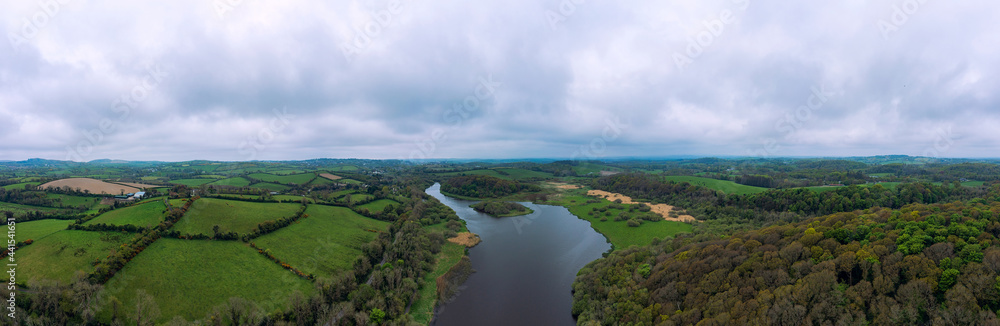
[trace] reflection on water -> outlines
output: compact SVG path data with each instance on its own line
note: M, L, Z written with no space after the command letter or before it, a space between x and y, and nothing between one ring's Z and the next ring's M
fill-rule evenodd
M517 217L496 218L477 212L468 206L476 202L445 197L440 192L440 184L436 184L425 191L450 207L466 222L470 231L480 235L482 242L468 252L475 272L461 288L458 295L439 309L433 324L437 326L454 325L575 325L571 312L572 299L571 286L577 272L588 263L598 258L611 247L605 238L590 227L589 223L574 216L565 207L522 203L535 211L531 214Z

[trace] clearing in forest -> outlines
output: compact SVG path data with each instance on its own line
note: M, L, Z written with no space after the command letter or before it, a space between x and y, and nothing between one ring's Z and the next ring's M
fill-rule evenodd
M645 204L650 207L652 211L662 216L666 221L678 221L682 222L697 221L692 215L680 215L677 217L670 217L669 214L674 208L674 206L663 204L655 204L635 202L629 197L621 194L608 192L601 190L590 190L586 193L591 196L596 196L608 199L610 201L621 199L623 204Z

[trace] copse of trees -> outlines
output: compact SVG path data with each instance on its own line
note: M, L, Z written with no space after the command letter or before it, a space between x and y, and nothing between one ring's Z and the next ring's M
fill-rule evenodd
M495 198L502 197L524 191L533 192L541 191L539 186L485 175L470 175L468 176L458 176L450 178L442 183L441 191L447 193L476 198Z
M831 214L797 223L778 225L725 237L683 237L618 251L585 267L574 284L573 312L582 324L717 324L817 325L822 324L924 324L981 325L998 323L996 312L1000 304L1000 202L979 200L964 203L914 204L898 209L877 208L861 211Z
M482 201L471 206L474 210L488 214L492 216L501 217L527 214L531 212L530 209L516 202L492 201Z

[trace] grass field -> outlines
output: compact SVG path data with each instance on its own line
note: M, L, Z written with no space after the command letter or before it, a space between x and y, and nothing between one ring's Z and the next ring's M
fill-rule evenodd
M296 276L258 253L244 243L235 241L203 241L163 238L156 241L136 257L105 285L107 293L121 301L128 313L135 307L135 293L139 288L154 296L162 316L158 322L162 324L177 314L189 320L205 318L206 312L228 301L230 297L241 297L261 305L266 313L286 306L290 295L297 290L309 295L312 291L312 283ZM101 313L102 319L110 319L110 310Z
M276 200L283 202L300 203L303 198L307 199L308 203L312 203L314 202L311 198L305 197L298 195L275 195L272 197Z
M307 183L313 179L316 178L316 174L312 173L299 174L289 175L278 175L263 173L256 173L248 175L251 177L266 182L275 182L279 183L286 184L292 183L301 185Z
M57 199L64 205L74 206L75 207L80 206L91 207L100 202L100 198L96 197L90 197L76 196L60 194L52 194L50 193L45 195L49 198Z
M208 198L203 198L194 202L188 212L172 228L184 234L203 234L211 236L213 232L213 226L219 225L222 233L233 231L239 234L244 234L253 230L259 223L272 220L276 220L283 217L293 216L300 206L299 204L285 203L258 203Z
M568 191L555 201L547 203L567 207L571 213L582 219L589 221L594 229L605 236L612 244L615 250L626 248L633 245L646 245L652 242L652 238L663 238L680 233L690 233L693 227L688 223L668 221L643 221L639 227L627 227L627 221L614 221L613 216L617 215L624 210L608 209L612 216L605 221L599 221L603 214L599 216L591 216L587 214L595 207L606 207L613 203L602 198L599 203L586 204L587 200L594 199L584 195L580 190Z
M410 313L418 323L425 324L429 324L437 301L437 294L436 279L445 273L455 265L465 254L465 247L451 242L446 242L438 256L434 270L425 275L423 284L418 291L419 299L414 302L411 307Z
M74 221L68 220L63 220L48 219L44 220L40 220L16 223L15 228L15 241L20 242L29 239L36 241L61 230L65 230L67 226Z
M198 178L200 179L185 179L171 180L170 183L177 184L185 185L191 187L199 186L210 182L216 181L216 179L204 179Z
M389 199L381 199L359 206L362 208L366 208L372 212L378 212L382 211L385 207L389 205L393 205L393 207L397 207L401 204L399 202Z
M261 182L263 183L258 183L251 185L253 187L267 190L271 191L280 192L290 189L290 187L283 185L271 183L267 183Z
M5 211L10 211L18 215L28 212L38 211L49 212L53 211L57 211L59 209L47 207L34 206L3 202L0 202L0 212Z
M355 171L359 170L359 168L355 166L351 165L340 165L342 166L337 166L329 169L329 171Z
M239 187L250 186L250 181L241 177L234 177L232 178L228 178L222 179L209 183L209 185L228 186Z
M26 282L32 279L50 279L69 283L77 269L88 273L94 270L92 264L96 259L103 258L114 248L125 241L129 240L134 235L114 232L97 232L73 230L61 230L37 240L32 244L17 250L15 254L18 265L18 281Z
M18 183L4 186L2 187L6 190L20 189L21 190L25 189L26 186L30 184L36 186L42 184L39 182L21 182L23 183Z
M164 212L166 208L162 201L159 200L133 206L111 210L83 224L88 225L102 223L112 225L132 225L146 227L154 226L163 221Z
M263 236L254 240L258 247L268 250L276 257L307 273L311 273L319 277L329 277L340 271L350 270L354 261L361 255L361 246L376 238L376 233L367 230L384 231L389 223L364 217L347 208L317 205L310 205L306 211L309 216L275 232Z
M745 194L749 194L763 192L768 190L768 188L756 187L738 184L731 181L720 180L708 178L685 176L666 176L664 180L679 182L687 182L691 184L703 186L707 188L721 191L727 194L736 194L740 195Z
M351 184L356 184L354 185L361 184L361 182L360 181L352 179L341 179L337 180L338 183Z

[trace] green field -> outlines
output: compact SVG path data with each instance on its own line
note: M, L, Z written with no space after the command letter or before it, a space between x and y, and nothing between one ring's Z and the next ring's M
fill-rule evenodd
M362 208L366 208L372 212L378 212L382 211L385 207L389 205L393 205L393 207L397 207L401 204L399 202L389 199L380 199L360 206L358 207Z
M309 182L314 178L316 178L316 174L312 173L299 174L289 175L278 175L263 173L255 173L248 175L252 178L258 179L262 181L269 182L275 182L279 183L286 184L292 183L301 185Z
M301 201L304 197L307 200L307 203L312 203L316 202L311 198L307 197L300 196L302 195L273 195L272 198L279 201L284 202L297 203L301 203Z
M354 261L361 255L361 246L373 240L377 234L368 230L384 231L389 223L364 217L347 208L318 205L310 205L305 212L309 215L282 229L255 239L254 243L259 247L270 251L273 255L306 273L311 273L319 277L329 277L340 271L350 270Z
M36 211L49 212L60 210L55 208L35 206L16 204L14 203L0 202L0 212L5 211L10 211L18 215L23 213Z
M46 219L44 220L40 220L16 223L15 228L15 241L18 242L24 241L30 239L36 241L61 230L65 230L67 226L73 222L72 220L66 220Z
M158 200L145 203L109 211L83 224L88 225L103 223L111 225L131 225L145 227L155 226L161 222L165 213L166 207L161 200Z
M589 221L594 229L605 236L612 244L615 250L623 249L633 245L646 245L652 242L653 237L661 239L680 233L691 233L693 226L687 223L671 221L643 221L639 227L627 227L627 221L614 221L613 217L624 211L617 209L608 209L612 216L605 221L599 221L603 214L596 216L587 215L595 207L607 207L613 203L602 198L599 203L586 204L589 199L595 199L582 194L580 190L568 191L556 201L548 203L567 207L571 213L582 219Z
M177 180L171 180L170 183L177 184L185 185L190 187L199 186L203 184L204 184L215 181L217 179L179 179Z
M26 282L33 279L50 279L68 283L72 280L74 273L79 270L90 273L93 269L93 262L108 255L110 251L131 238L134 235L114 232L97 232L73 230L61 230L37 240L32 244L17 250L15 254L18 266L18 282Z
M359 170L359 168L355 166L351 165L340 165L342 166L338 166L328 169L330 171L355 171Z
M49 198L57 199L64 205L76 207L81 205L89 208L100 202L100 197L90 197L76 196L60 194L53 194L49 193L45 195Z
M2 187L6 190L20 189L21 190L25 189L26 186L30 184L36 186L42 184L39 182L24 182L22 183L18 183L4 186Z
M239 187L250 186L250 181L241 177L235 177L233 178L219 179L219 180L209 183L209 185L228 186Z
M252 187L263 189L271 191L280 192L290 189L290 187L283 185L271 183L267 183L261 182L263 183L257 183L252 185Z
M730 181L707 178L688 176L667 176L663 178L668 181L683 182L687 182L694 185L702 186L707 188L721 191L727 194L738 194L736 195L750 194L762 192L769 190L768 188L756 187L738 184L734 182Z
M258 203L208 198L203 198L194 202L187 213L172 228L184 234L202 234L210 236L213 234L213 226L219 225L221 233L232 231L242 235L251 231L260 223L294 215L301 205L290 203Z
M189 320L206 318L206 312L226 302L231 297L241 297L259 304L268 313L287 306L289 297L295 290L309 295L312 291L312 283L299 277L264 257L242 242L230 241L203 241L163 238L158 240L137 256L119 272L105 286L107 293L121 302L128 313L134 309L135 293L139 288L154 296L162 316L158 322L163 323L177 314ZM105 310L101 315L102 319L110 319L110 311ZM105 309L110 309L110 305L105 305Z
M335 181L338 183L349 184L353 184L357 185L363 183L359 181L352 179L339 179Z
M418 292L420 298L414 302L411 307L410 313L418 323L425 324L429 324L437 301L437 292L436 279L444 274L454 266L465 254L465 247L451 242L446 242L438 256L434 270L424 276L423 283Z

